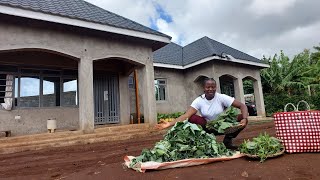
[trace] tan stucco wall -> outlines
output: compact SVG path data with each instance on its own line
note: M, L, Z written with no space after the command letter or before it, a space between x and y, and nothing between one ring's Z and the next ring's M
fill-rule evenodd
M79 129L79 112L77 108L60 107L62 108L48 108L28 109L24 109L14 110L10 111L0 110L0 131L11 130L12 136L19 135L27 134L42 133L47 132L47 120L50 118L55 118L57 121L57 130L70 130ZM15 119L15 116L19 116L20 114L20 119Z
M242 79L248 76L249 76L255 79L259 79L257 78L260 77L260 69L256 68L253 67L253 66L237 64L235 63L230 63L216 62L213 64L214 68L214 73L215 79L223 75L225 75L227 74L232 76L238 78Z
M70 56L79 61L78 65L79 71L79 109L80 129L88 129L88 133L93 131L93 120L94 116L93 105L93 92L92 88L93 80L92 76L93 72L92 65L93 61L115 57L125 59L130 63L134 64L140 67L142 76L142 88L140 88L143 92L145 99L142 103L145 104L144 111L146 115L146 122L156 123L155 100L150 97L154 97L153 82L152 49L149 45L145 44L140 41L129 40L124 38L120 39L112 36L112 34L96 33L87 33L81 29L71 30L60 25L56 25L30 20L18 19L9 18L5 16L0 16L0 52L10 51L17 49L38 49L52 51L60 54L64 54ZM120 108L121 120L123 124L129 122L129 113L128 108ZM121 91L120 98L121 100L120 107L125 106L129 104L128 91ZM126 87L128 82L120 81L120 83L126 83L126 85L122 84L119 87ZM4 121L5 117L0 116L0 121Z
M212 63L210 62L202 64L195 66L191 68L186 69L184 75L185 73L185 85L187 92L187 102L188 106L192 103L195 98L202 94L203 94L203 89L196 84L195 81L199 76L213 77L213 72L214 74Z
M157 112L160 113L185 112L187 108L188 107L186 103L186 89L184 79L184 75L182 71L179 71L171 69L161 68L156 68L155 66L155 79L157 78L161 78L166 79L167 85L167 94L166 96L167 100L165 101L158 101L156 102Z
M133 43L129 43L123 40L113 39L107 37L95 36L91 36L84 34L58 30L51 29L49 25L45 27L33 27L31 26L23 27L16 24L0 22L0 51L5 50L20 49L27 48L44 49L54 51L75 57L79 59L96 60L114 57L121 57L144 65L150 58L151 48L141 44Z
M157 112L164 112L168 113L175 112L176 108L181 106L189 107L193 100L201 94L203 94L203 90L195 80L200 76L213 77L217 82L217 92L220 92L219 82L219 78L223 75L229 75L235 77L234 84L236 95L236 99L242 102L244 102L243 88L242 79L248 77L255 80L254 86L258 115L265 116L265 111L263 99L262 89L260 75L260 68L253 66L239 64L227 62L223 62L216 60L212 60L214 61L204 63L185 70L180 70L164 68L155 68L155 77L164 78L170 77L168 81L168 92L169 97L168 102L162 103L157 103ZM172 99L172 97L180 97L178 98ZM183 93L183 96L179 95ZM183 98L184 95L187 98ZM180 84L177 82L181 82Z

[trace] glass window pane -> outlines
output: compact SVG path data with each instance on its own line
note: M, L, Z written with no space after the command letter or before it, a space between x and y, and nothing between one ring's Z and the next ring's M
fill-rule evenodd
M20 92L20 102L19 106L22 107L39 107L40 88L40 81L39 77L32 77L24 76L19 80L21 81L20 84L21 85Z
M129 76L128 83L130 89L134 89L135 88L134 83L134 77L133 76Z
M19 79L17 76L15 79L14 89L15 87L14 91L14 95L15 99L14 97L14 103L16 107L18 106L17 102L18 98L18 87L19 83L18 85Z
M165 93L166 95L165 90L165 86L159 86L159 100L166 100L165 97Z
M78 105L78 99L77 94L78 96L77 87L77 79L64 79L63 82L62 102L62 106L74 106Z
M43 90L42 103L41 101L42 107L51 107L60 106L60 78L58 77L44 77L43 80Z
M156 80L154 80L155 88L155 94L156 100L159 100L159 90L158 81Z
M157 101L160 100L166 100L166 80L164 79L156 79L155 81L154 79L155 87L155 96Z

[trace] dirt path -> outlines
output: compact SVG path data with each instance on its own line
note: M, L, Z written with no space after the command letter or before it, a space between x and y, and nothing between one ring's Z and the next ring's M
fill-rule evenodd
M26 152L0 156L0 178L5 179L102 179L154 179L152 180L161 179L297 179L320 179L320 153L286 154L278 158L268 160L264 163L261 163L243 158L225 162L214 163L206 165L149 172L143 174L127 169L122 166L124 155L139 155L142 149L152 147L156 141L160 140L162 136L157 135L155 136L150 136L140 139L129 140L118 142L94 144L83 146L75 146L45 150ZM265 131L274 136L274 127L272 122L256 125L251 125L242 133L239 136L235 142L237 144L241 143L244 138L252 138ZM247 172L248 177L244 177L240 174L246 174ZM221 140L222 136L217 139Z

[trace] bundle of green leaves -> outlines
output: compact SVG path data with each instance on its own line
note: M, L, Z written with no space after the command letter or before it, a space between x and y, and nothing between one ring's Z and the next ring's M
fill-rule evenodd
M265 132L264 134L260 134L258 137L254 138L253 139L252 141L246 140L240 145L240 152L246 154L255 155L259 157L261 162L265 161L268 156L273 155L280 152L284 149L284 146L282 145L280 140L276 138L269 135Z
M161 120L159 119L173 118L177 118L186 113L184 112L174 112L176 113L166 114L157 113L157 118L158 122Z
M155 145L152 149L144 149L140 155L132 160L130 165L131 167L138 162L146 162L150 161L161 162L167 162L174 161L191 158L204 158L226 156L232 156L235 152L227 149L223 143L218 143L214 135L206 133L201 127L195 124L190 123L187 121L182 122L177 122L174 127L169 130L164 137L164 139L159 141Z
M231 106L232 107L227 108L223 113L219 114L219 116L214 120L209 121L206 125L206 128L209 130L213 130L219 133L223 134L225 131L227 129L231 127L235 126L239 124L239 122L237 122L237 116L239 113L237 109Z

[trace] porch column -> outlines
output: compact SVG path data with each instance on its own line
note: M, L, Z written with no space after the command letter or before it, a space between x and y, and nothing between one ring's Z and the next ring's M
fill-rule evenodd
M257 111L257 115L260 116L264 117L266 116L265 109L264 99L263 94L261 81L260 76L259 76L255 82L254 80L254 94L256 106Z
M242 78L238 78L233 81L234 85L235 97L236 99L243 103L245 103L244 95L243 84Z
M86 133L90 133L94 132L94 110L93 89L93 61L89 59L84 58L83 57L78 64L79 87L79 112L80 130L84 131Z
M128 84L129 76L125 75L119 75L119 82L120 100L120 123L123 124L130 124L130 94Z
M140 102L142 106L141 110L142 110L144 117L144 122L153 125L157 124L156 111L155 87L154 84L154 70L152 61L149 59L143 67L138 70L139 84L139 97L141 97Z
M216 82L216 92L221 93L220 83L219 76L214 76L214 78Z

